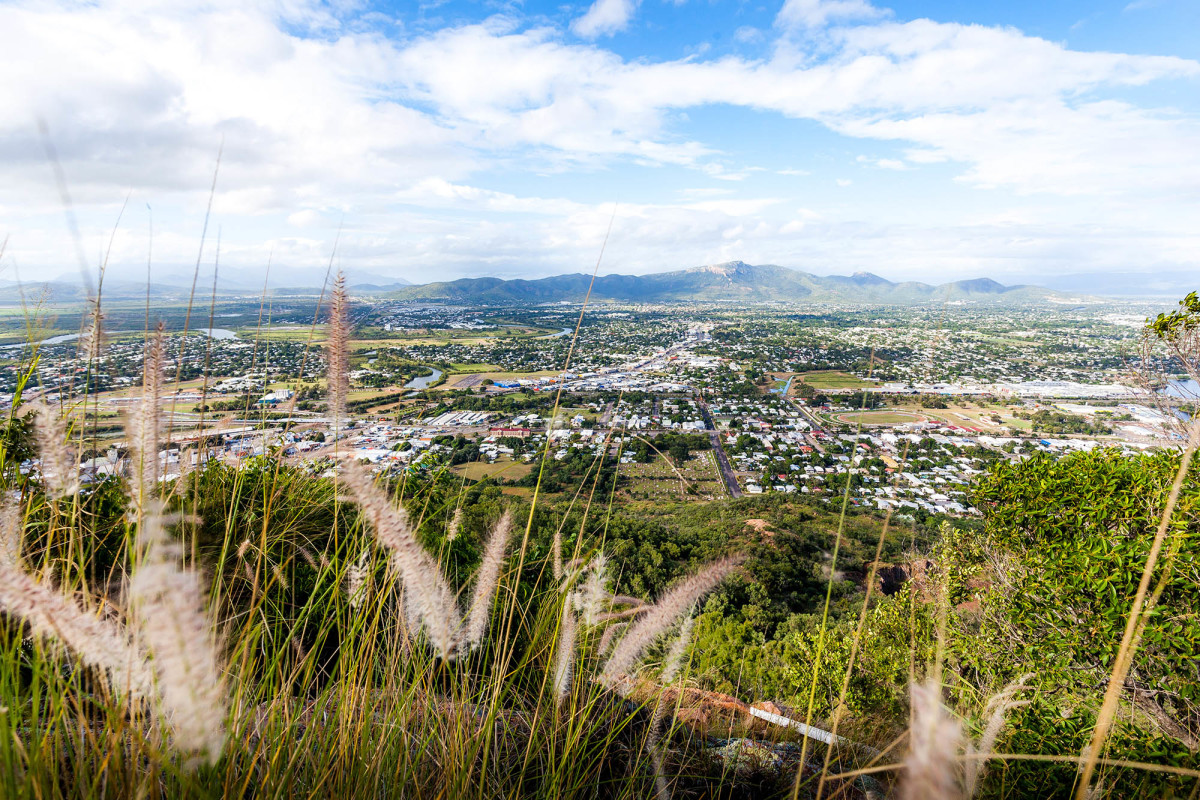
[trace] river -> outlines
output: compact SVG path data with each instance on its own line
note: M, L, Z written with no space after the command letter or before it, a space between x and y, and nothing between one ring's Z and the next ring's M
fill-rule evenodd
M431 368L432 372L431 375L414 378L404 385L404 388L415 389L424 389L441 378L444 372L435 368Z
M789 377L786 382L776 380L776 384L783 384L777 388L769 390L773 393L779 394L785 397L788 395L791 386L795 378L795 375Z
M43 339L35 344L39 346L60 344L73 341L79 338L80 334L65 334ZM27 344L25 341L19 343L0 346L0 349L13 349L25 347Z
M1171 397L1194 401L1200 399L1200 385L1194 380L1190 380L1182 381L1171 381L1163 391L1163 393Z
M220 328L199 328L198 331L207 335L216 340L232 340L238 338L237 334L232 330Z

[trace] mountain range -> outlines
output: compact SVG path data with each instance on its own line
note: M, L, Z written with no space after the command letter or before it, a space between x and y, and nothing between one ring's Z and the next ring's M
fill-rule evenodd
M848 276L819 276L776 265L749 265L740 260L668 272L639 275L608 275L597 277L592 290L591 301L652 302L828 302L862 304L905 305L957 301L1026 304L1068 299L1051 290L1030 286L1006 286L985 277L934 285L912 281L894 282L864 271ZM570 301L579 302L585 297L591 277L584 274L569 274L533 280L488 278L471 278L404 287L386 294L393 299L456 302L475 304L520 304Z
M1007 286L986 277L934 285L912 281L894 282L865 271L846 276L820 276L777 265L751 265L739 260L724 263L642 275L607 275L596 277L591 302L733 302L742 303L797 302L878 305L913 305L950 302L1024 305L1073 302L1082 296L1078 288L1066 295L1049 288L1025 285ZM351 274L348 289L357 296L479 305L516 305L583 301L592 276L577 273L534 279L470 278L416 285L398 279L369 274ZM44 297L56 303L82 303L87 293L81 282L61 279L34 283L0 282L0 304L12 304ZM321 276L311 285L305 280L313 275L289 275L271 288L277 296L318 296ZM146 284L107 280L103 291L107 300L142 300L147 294ZM157 302L187 302L189 286L158 281L150 287L150 294ZM222 282L217 292L220 297L256 295L262 288Z

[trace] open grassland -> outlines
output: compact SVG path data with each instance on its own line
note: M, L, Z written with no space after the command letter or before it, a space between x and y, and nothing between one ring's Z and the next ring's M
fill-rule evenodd
M458 465L451 468L454 473L472 481L477 481L487 477L501 478L510 481L517 481L529 475L532 470L532 465L523 461L514 461L506 456L501 456L494 462L479 461Z
M945 409L925 408L916 404L902 404L895 407L895 411L919 415L939 423L1002 435L1009 429L1029 431L1030 425L1028 421L1016 418L1013 414L1013 408L1006 405L991 403L975 403L963 401L949 401ZM997 422L992 417L999 417L1001 422Z
M878 381L866 381L846 372L835 370L826 370L801 373L797 373L797 382L805 383L817 390L857 389L878 386ZM798 383L793 383L794 390Z

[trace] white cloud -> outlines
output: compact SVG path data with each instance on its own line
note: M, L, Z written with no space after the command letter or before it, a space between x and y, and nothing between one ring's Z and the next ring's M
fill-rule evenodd
M856 159L858 163L882 169L896 171L903 171L911 167L901 159L872 157L863 155L859 155Z
M586 13L572 22L571 29L580 37L590 39L613 34L626 29L637 8L637 0L595 0Z
M308 228L319 224L323 221L322 216L319 212L313 209L306 209L301 211L295 212L287 216L287 223L298 228Z
M752 44L760 42L764 39L763 31L752 26L743 26L736 29L733 35L734 41L744 44Z
M884 16L886 12L874 6L866 0L786 0L776 18L776 24L781 27L790 28L820 28L832 23L860 20L874 19Z

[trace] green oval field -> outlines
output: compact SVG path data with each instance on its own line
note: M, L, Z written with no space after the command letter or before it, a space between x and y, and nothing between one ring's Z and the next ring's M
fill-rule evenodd
M865 411L840 414L835 418L841 422L851 424L878 425L892 425L926 421L925 417L905 412L891 411Z

